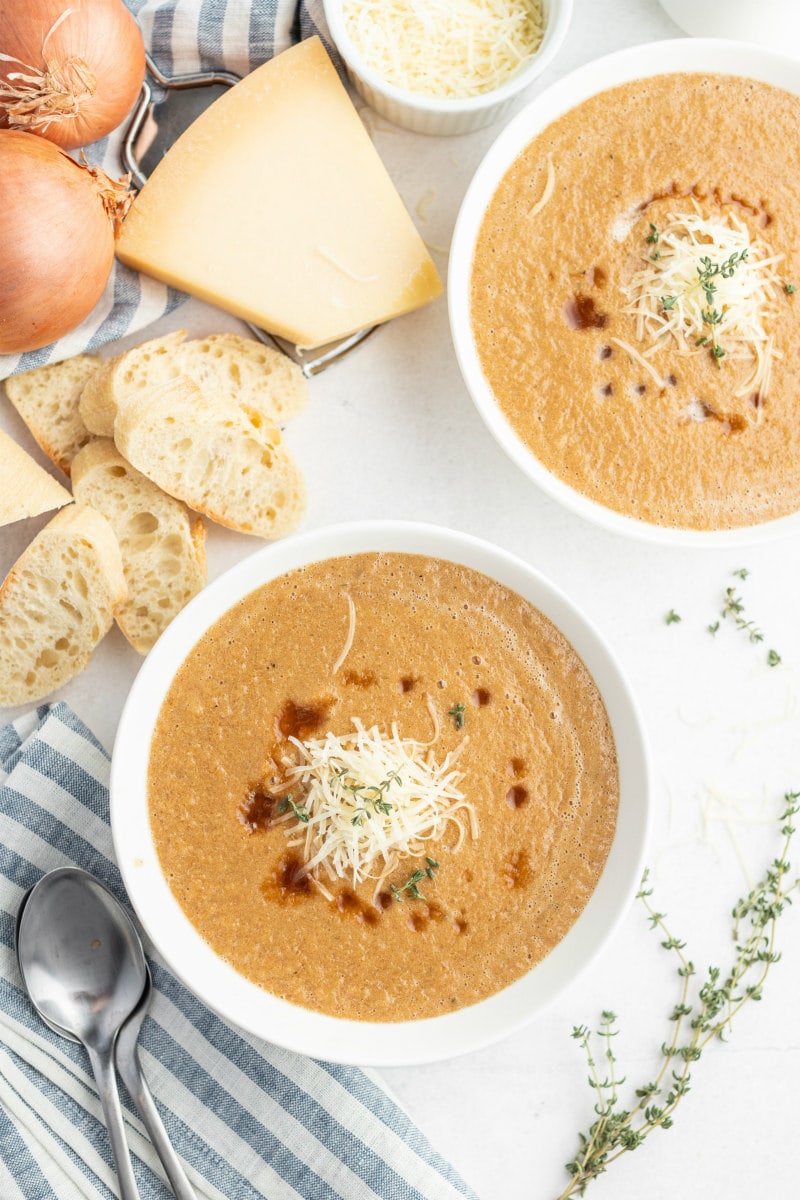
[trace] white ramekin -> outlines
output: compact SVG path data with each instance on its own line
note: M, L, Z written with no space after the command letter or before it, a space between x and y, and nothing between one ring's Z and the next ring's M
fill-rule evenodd
M631 80L676 72L724 73L764 81L800 96L800 77L797 60L764 48L733 41L685 38L633 46L585 64L541 92L502 130L477 169L462 202L451 243L447 291L451 332L458 363L468 390L486 425L507 454L545 493L575 513L611 531L655 543L703 548L744 546L772 540L800 532L800 512L755 525L723 530L694 530L656 525L620 513L586 497L547 469L520 438L502 412L481 367L470 320L470 284L475 246L487 207L507 170L538 133L567 111L600 92Z
M407 1065L444 1059L487 1045L523 1026L557 999L603 950L639 886L650 822L651 769L641 715L620 666L594 626L567 597L525 562L488 543L452 530L416 523L373 521L336 526L285 539L256 552L211 583L172 622L142 665L123 711L113 751L111 775L111 822L116 858L129 895L146 934L177 976L211 1008L238 1027L283 1047L325 1060L376 1066ZM620 798L617 825L608 860L589 902L564 939L526 975L490 998L455 1012L428 1019L391 1023L339 1019L280 1000L237 972L211 949L183 912L162 871L148 818L147 779L151 740L160 709L177 670L204 632L244 596L268 581L298 567L332 557L379 550L428 555L465 565L497 580L531 602L559 628L580 655L599 687L611 723L619 762Z
M348 34L342 14L343 0L323 0L324 11L332 39L344 62L354 87L374 111L399 126L424 134L451 135L471 132L503 117L517 98L550 64L564 40L571 16L573 0L543 0L545 31L541 45L529 63L514 75L507 83L484 95L462 99L450 99L427 97L403 90L385 81L365 63Z
M800 40L800 5L796 0L725 0L660 0L661 5L670 17L687 33L696 37L719 37L740 40L784 51L796 46Z

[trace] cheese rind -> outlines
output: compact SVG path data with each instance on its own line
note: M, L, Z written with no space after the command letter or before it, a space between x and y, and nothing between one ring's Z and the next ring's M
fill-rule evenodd
M134 202L122 228L116 251L122 262L199 297L304 347L318 346L417 308L441 294L442 286L435 267L321 43L315 36L289 49L251 73L207 109L169 150Z

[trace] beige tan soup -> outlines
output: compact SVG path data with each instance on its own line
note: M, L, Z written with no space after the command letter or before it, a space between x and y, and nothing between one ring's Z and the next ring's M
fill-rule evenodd
M800 510L798 388L800 377L800 209L800 98L767 84L721 75L682 74L639 80L599 94L557 119L531 142L503 178L487 211L477 240L471 287L472 322L482 368L505 416L527 447L556 476L601 505L655 524L700 529L723 529L758 523Z
M291 572L252 593L216 623L191 652L170 688L157 724L149 765L149 811L160 860L174 893L198 931L237 970L280 997L341 1017L393 1021L432 1016L482 1000L524 974L564 937L593 893L614 836L618 801L618 771L613 737L602 699L583 662L550 620L517 595L473 570L434 559L403 554L365 554L328 561ZM383 883L326 882L327 899L304 873L302 855L289 839L304 827L282 800L281 775L298 754L292 742L351 732L354 720L417 742L440 762L453 754L477 829L466 830L460 849L454 825L416 856L402 860ZM292 797L302 816L303 794L292 786ZM391 803L399 792L387 784L384 799Z

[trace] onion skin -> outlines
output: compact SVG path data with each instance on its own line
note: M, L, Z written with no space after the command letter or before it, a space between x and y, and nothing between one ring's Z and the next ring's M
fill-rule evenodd
M71 331L90 313L101 296L110 273L114 254L114 217L106 211L101 191L91 173L47 140L28 133L0 129L0 343L0 352L13 354L42 347Z
M137 22L121 0L0 0L0 52L42 72L50 65L65 69L67 79L78 95L74 114L18 118L14 114L12 101L0 95L0 126L38 134L67 150L82 147L100 139L119 126L133 106L140 91L145 71L145 48ZM28 72L18 63L0 60L0 84L12 84L9 75ZM88 67L88 79L96 81L91 95L68 64L73 58L79 60L81 76Z

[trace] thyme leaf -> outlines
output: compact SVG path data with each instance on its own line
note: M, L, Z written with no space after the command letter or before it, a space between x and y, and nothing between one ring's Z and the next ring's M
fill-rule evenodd
M466 708L464 704L458 701L447 713L454 718L455 726L458 729L463 729L465 722L465 718Z
M360 826L367 820L371 820L374 814L389 815L395 806L385 797L392 783L403 785L397 771L393 771L377 785L367 785L345 780L348 771L344 770L333 774L331 781L337 780L341 789L350 793L358 804L350 823Z
M399 903L404 901L403 893L407 893L409 898L425 901L424 895L419 891L418 884L425 878L433 880L435 870L439 868L439 863L431 857L426 856L426 867L415 870L402 886L390 885L390 891L393 899Z
M302 823L308 823L310 814L305 806L296 804L293 800L290 793L280 803L277 810L278 814L286 813L290 807L297 820Z

